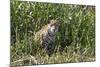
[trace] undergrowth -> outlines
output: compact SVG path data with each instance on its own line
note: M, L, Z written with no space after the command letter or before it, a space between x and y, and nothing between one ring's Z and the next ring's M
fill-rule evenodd
M31 57L36 58L32 61L36 60L37 64L46 64L63 63L67 63L82 62L91 61L95 61L95 6L79 5L64 4L52 3L33 2L24 1L19 1L11 0L11 49L11 66L22 65L34 65L34 62L30 61L32 60L30 59L25 60L26 57L29 58ZM34 38L34 33L35 33L39 30L45 25L48 24L48 20L53 19L57 19L55 18L59 18L60 22L60 26L59 31L57 34L56 41L56 47L54 53L49 57L46 53L42 53L41 48L38 50L37 51L36 45L33 40Z

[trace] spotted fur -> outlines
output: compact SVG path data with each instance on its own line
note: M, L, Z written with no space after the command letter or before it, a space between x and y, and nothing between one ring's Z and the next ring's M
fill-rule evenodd
M60 25L58 21L59 20L50 20L50 23L46 25L40 30L36 33L34 38L36 42L37 41L41 46L43 46L46 51L49 55L52 54L53 51L55 47L55 43L54 45L55 41L57 31L58 33L59 25Z

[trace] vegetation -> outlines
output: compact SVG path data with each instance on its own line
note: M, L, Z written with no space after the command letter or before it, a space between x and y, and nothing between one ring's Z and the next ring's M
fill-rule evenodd
M45 64L64 63L81 62L90 61L95 61L95 6L77 5L64 4L52 3L33 2L26 2L11 0L11 49L11 66L20 65L33 65L34 63L41 64ZM50 57L45 54L46 53L41 53L41 48L38 50L37 51L36 45L33 40L34 38L34 33L35 33L42 28L41 27L48 23L48 20L53 19L57 19L55 18L59 18L60 22L60 28L58 33L57 34L56 43L56 47L54 53Z

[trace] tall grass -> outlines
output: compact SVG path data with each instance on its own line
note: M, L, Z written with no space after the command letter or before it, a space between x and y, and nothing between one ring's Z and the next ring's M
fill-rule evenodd
M62 4L54 3L56 4L50 3L32 2L27 2L17 1L11 0L11 63L15 61L23 58L27 56L35 56L40 64L44 64L59 63L75 62L90 61L94 61L95 59L95 6L78 5ZM42 51L37 51L36 45L33 40L34 38L34 33L35 33L39 30L45 25L48 24L48 20L53 19L57 19L55 18L59 18L60 22L60 28L58 33L57 34L56 43L56 47L54 52L52 56L50 57L43 53L41 56L40 53ZM17 62L17 63L13 65L33 65L26 62L22 64L22 63Z

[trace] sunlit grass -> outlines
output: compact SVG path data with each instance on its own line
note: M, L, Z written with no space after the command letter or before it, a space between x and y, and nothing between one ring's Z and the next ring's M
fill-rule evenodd
M12 1L11 2L11 64L14 65L33 65L32 63L24 62L24 57L30 57L30 55L35 57L38 62L38 64L45 64L62 63L67 63L91 61L95 61L95 6L77 5L58 4L44 3L30 2ZM60 22L60 28L56 38L56 47L54 53L50 57L44 52L43 52L41 48L37 50L36 44L33 39L34 39L34 33L35 33L42 28L41 27L47 24L48 24L48 20L52 19L56 19L54 18L59 18ZM22 59L21 61L14 63L15 61L19 60Z

